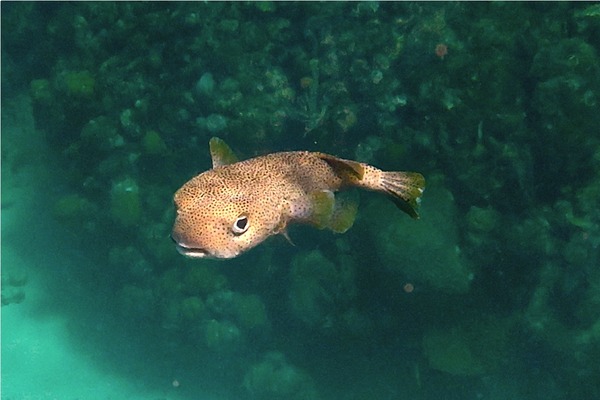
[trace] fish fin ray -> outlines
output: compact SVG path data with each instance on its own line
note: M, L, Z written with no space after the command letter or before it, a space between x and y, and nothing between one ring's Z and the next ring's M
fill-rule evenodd
M425 179L421 174L413 172L383 172L381 180L381 184L384 190L391 198L399 209L403 211L415 219L419 218L418 210L420 202L425 186Z
M213 169L221 166L235 163L239 161L238 157L235 154L229 146L221 139L217 137L212 137L209 142L209 148L212 161Z

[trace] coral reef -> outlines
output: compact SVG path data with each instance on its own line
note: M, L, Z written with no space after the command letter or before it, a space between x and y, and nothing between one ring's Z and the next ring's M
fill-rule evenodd
M137 224L140 220L142 212L142 204L138 184L131 178L124 178L123 180L115 182L111 188L110 197L110 208L113 220L127 227Z
M285 358L283 354L276 352L265 353L264 360L251 366L244 378L243 384L251 398L262 399L278 399L307 400L318 399L319 397L316 392L312 379L304 372L290 364Z
M191 365L198 383L208 370L229 371L213 381L230 398L317 398L320 392L331 398L354 398L346 382L354 380L385 388L386 397L440 398L455 387L460 398L499 397L491 388L508 380L519 397L552 398L597 398L600 349L600 275L597 269L600 240L600 115L597 111L600 91L600 12L597 4L350 2L315 3L237 2L138 3L134 2L33 3L1 2L3 125L6 99L18 92L28 92L36 122L60 171L60 184L48 191L48 211L69 230L76 229L82 244L79 250L103 266L99 270L73 275L61 283L109 297L119 326L163 356L160 362ZM422 171L428 181L418 222L407 219L382 196L365 194L354 229L342 237L291 229L294 248L276 239L240 259L221 264L188 261L179 256L168 239L173 219L172 192L195 174L211 166L206 144L212 135L222 136L242 158L275 151L301 149L325 152L370 163L388 170ZM15 271L2 268L2 304L22 301L24 292ZM2 141L2 178L14 173L39 143L16 157Z
M296 255L292 261L290 273L291 274L290 303L291 309L295 316L309 326L314 327L320 326L331 327L338 316L339 310L352 302L356 294L354 263L350 259L345 263L340 262L335 263L327 259L321 252L316 250L308 252L302 252Z

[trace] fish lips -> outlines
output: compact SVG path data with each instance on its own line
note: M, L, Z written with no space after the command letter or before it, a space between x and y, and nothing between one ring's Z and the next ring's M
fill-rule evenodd
M183 242L176 237L175 233L170 235L171 239L175 244L176 250L181 254L187 257L194 258L211 258L210 254L205 250L201 248L193 247L185 245Z
M190 246L177 239L177 237L172 234L170 234L171 239L175 244L176 249L180 254L190 258L200 258L217 260L221 260L233 258L240 254L237 252L223 252L213 253L203 248Z

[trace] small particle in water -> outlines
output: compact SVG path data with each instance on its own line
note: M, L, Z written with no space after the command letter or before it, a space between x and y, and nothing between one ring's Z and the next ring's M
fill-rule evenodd
M312 86L313 84L314 83L312 78L308 77L304 77L300 79L300 85L302 89L306 89Z
M446 44L442 43L438 44L437 44L435 48L435 55L439 58L443 60L444 58L448 53L448 48Z
M407 283L403 286L403 290L407 293L412 293L414 290L414 285L411 283Z
M178 388L180 386L180 382L176 379L175 378L172 382L172 386L175 388Z

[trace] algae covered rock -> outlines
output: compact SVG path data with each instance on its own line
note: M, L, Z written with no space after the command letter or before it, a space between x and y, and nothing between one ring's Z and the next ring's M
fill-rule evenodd
M500 368L506 363L509 350L510 331L514 325L514 318L500 318L488 317L468 325L465 324L444 329L435 328L426 332L422 340L423 351L431 368L454 375L468 376L490 373Z
M33 101L36 102L48 103L52 97L52 91L50 83L47 79L35 79L30 82L30 93Z
M208 348L221 352L228 352L233 351L239 348L242 342L243 337L239 328L234 324L228 321L221 321L214 319L212 319L206 322L204 333L205 333L205 342Z
M243 385L252 399L289 400L311 400L319 398L313 381L307 374L287 361L284 355L278 352L270 352L265 355L263 360L253 365L246 374L243 381Z
M327 258L318 250L300 253L292 260L291 278L290 303L293 314L299 319L311 327L330 325L344 305L356 296L355 275L354 264L348 259L343 262L335 263Z
M82 128L80 137L83 148L87 149L91 154L98 151L105 152L113 150L124 145L124 140L119 133L116 124L109 118L105 116L99 116L99 117L92 119Z
M139 187L137 183L134 179L128 177L124 179L116 182L111 187L110 198L111 213L114 220L122 225L127 227L132 226L140 222L142 211L142 205L139 191Z
M94 77L87 69L82 71L72 71L68 72L62 77L65 93L70 96L85 98L88 98L93 96L95 90L96 82Z
M429 182L420 212L421 217L418 221L406 218L390 203L377 200L371 204L361 218L370 220L366 227L374 238L376 253L387 269L403 276L414 282L424 284L447 293L467 293L474 274L473 268L460 253L458 230L456 223L456 210L452 194L445 188L441 179L432 177ZM381 218L382 214L388 215L388 218Z
M455 375L482 375L485 371L483 365L471 349L467 340L462 335L461 330L452 330L450 331L432 331L427 333L423 340L423 344L424 352L431 368Z
M536 140L531 146L535 164L532 168L536 171L536 176L539 187L537 191L541 198L553 198L556 194L556 187L578 184L591 177L591 169L581 168L594 163L594 152L597 145L600 116L598 110L600 87L600 60L595 47L580 38L568 38L542 46L532 60L531 73L536 82L532 98L531 113L538 115L536 125L532 127L537 136Z
M176 281L183 286L183 292L190 294L195 294L205 296L224 289L228 287L228 282L225 276L219 273L216 268L205 265L195 265L186 271L183 278L175 278Z
M191 320L195 320L199 318L205 311L205 306L201 298L195 296L191 296L186 298L182 301L181 308L182 315L184 319Z
M53 216L62 222L73 222L80 223L83 221L91 219L97 214L99 210L98 206L91 201L81 195L76 193L66 194L57 199L53 207Z
M3 306L11 304L17 304L22 303L25 299L25 291L21 288L9 287L5 287L5 285L2 285L1 294L1 305Z
M154 130L148 130L142 139L142 147L145 153L149 155L164 155L167 151L167 146L166 144L158 132Z
M258 295L241 295L238 299L235 315L236 319L241 326L247 329L257 329L265 326L268 323L265 305Z
M5 267L1 276L1 305L3 306L11 304L19 304L25 300L25 293L24 286L26 285L28 278L27 272L16 268L6 271Z
M215 292L208 296L206 302L209 309L213 315L229 320L233 321L243 329L256 332L260 331L268 326L268 322L265 305L258 295L246 295L228 290L221 290Z

